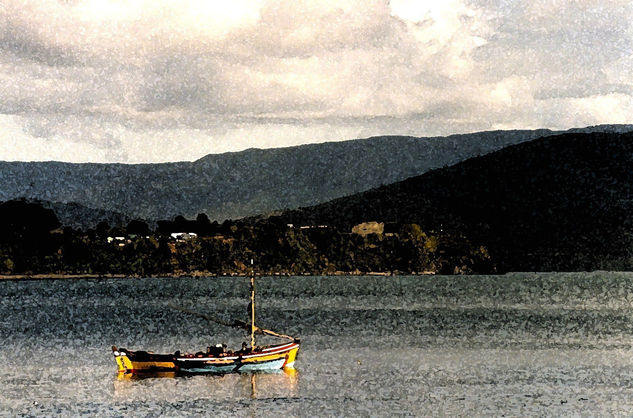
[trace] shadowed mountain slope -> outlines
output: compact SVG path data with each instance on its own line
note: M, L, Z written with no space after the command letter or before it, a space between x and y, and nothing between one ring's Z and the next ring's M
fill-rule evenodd
M120 214L128 218L167 219L177 215L192 217L203 212L212 219L236 218L290 208L313 205L418 175L432 169L454 164L474 156L483 155L506 146L553 134L550 130L529 131L494 131L434 138L384 137L274 149L251 149L241 152L209 155L197 161L157 164L78 164L55 162L0 162L0 201L23 198L62 203L78 203L83 206ZM59 204L56 210L60 219L73 218L76 225L92 226L93 219L75 217L80 211L65 214ZM580 129L580 131L613 131L633 129L631 125L605 125Z
M233 153L209 155L197 161L157 164L79 164L56 162L0 162L0 201L24 197L62 203L77 202L85 206L118 212L134 218L163 219L178 215L193 216L204 211L212 219L236 218L279 209L311 205L397 181L422 173L430 169L454 163L475 155L483 154L510 144L552 133L548 131L508 131L482 133L438 138L385 137L266 150L254 149Z
M564 270L633 269L633 133L574 133L548 137L510 147L400 182L312 207L287 212L281 217L285 222L297 224L332 224L349 231L354 224L365 221L417 223L425 230L458 232L487 247L493 260L501 271L515 270Z

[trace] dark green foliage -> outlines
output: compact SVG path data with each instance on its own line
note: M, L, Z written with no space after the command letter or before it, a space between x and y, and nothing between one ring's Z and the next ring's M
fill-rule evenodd
M39 205L22 200L14 200L0 204L0 231L3 235L8 233L15 237L23 236L28 237L40 236L62 226L52 210L43 208Z
M128 234L138 235L142 236L146 236L150 234L150 229L147 223L143 221L139 220L133 220L128 223L126 230Z
M109 235L110 228L109 224L105 221L102 221L97 224L96 229L96 235L101 239L106 239Z
M154 235L143 221L131 221L125 229L118 227L109 229L107 223L99 223L96 231L90 230L84 233L67 227L62 230L48 231L59 224L49 211L35 207L30 203L19 202L5 205L4 237L12 237L0 247L0 273L123 274L133 276L142 276L168 274L245 274L251 271L250 258L255 260L255 269L260 273L313 274L332 274L338 272L406 272L435 271L435 265L448 266L446 272L471 272L479 257L466 240L457 237L456 242L441 241L447 248L458 247L450 257L437 257L436 244L428 246L431 239L416 225L403 225L398 228L403 232L387 237L375 234L364 236L342 232L330 227L303 228L286 225L278 216L252 223L228 221L220 225L212 224L201 215L195 222L178 216L170 225L206 225L209 234L193 238L172 239L167 235ZM15 214L26 214L25 220L20 221ZM30 222L32 216L37 216L39 220Z
M37 272L46 271L52 255L59 246L59 234L54 231L61 225L52 210L45 209L38 205L21 200L0 203L0 271L12 272L19 271Z

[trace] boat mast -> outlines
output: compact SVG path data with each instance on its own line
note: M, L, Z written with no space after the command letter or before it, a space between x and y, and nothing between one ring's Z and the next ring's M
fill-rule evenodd
M251 259L251 275L250 280L251 300L251 304L250 302L251 308L251 347L254 351L255 347L255 332L256 328L255 323L255 291L254 276L253 263L253 259Z

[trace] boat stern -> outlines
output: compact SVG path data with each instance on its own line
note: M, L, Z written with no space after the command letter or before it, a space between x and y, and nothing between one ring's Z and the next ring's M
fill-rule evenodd
M296 358L297 357L300 346L298 342L296 342L296 345L290 349L286 355L286 360L283 365L282 368L287 369L293 369Z
M134 367L131 361L128 357L125 351L120 351L113 345L112 349L115 360L117 365L118 371L120 373L130 372L134 370Z
M117 349L114 345L112 349L119 373L130 373L143 372L164 371L175 370L175 364L172 355L165 355L142 352L136 352L123 349Z

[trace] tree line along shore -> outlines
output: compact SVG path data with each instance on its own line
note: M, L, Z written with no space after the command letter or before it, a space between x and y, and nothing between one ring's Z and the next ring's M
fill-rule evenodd
M328 225L289 225L277 217L212 222L202 213L193 221L180 216L172 220L158 221L153 228L144 221L134 220L123 226L111 226L103 222L85 231L62 226L52 210L22 199L0 203L0 275L6 278L31 278L162 276L220 276L249 274L252 270L248 260L254 259L254 273L263 275L460 274L495 272L495 268L485 247L472 243L465 236L441 231L425 231L417 224L384 224L373 222L364 222L347 231Z

